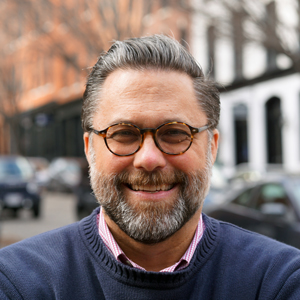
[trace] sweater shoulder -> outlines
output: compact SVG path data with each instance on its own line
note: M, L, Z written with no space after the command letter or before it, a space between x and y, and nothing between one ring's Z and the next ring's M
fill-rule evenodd
M93 259L86 247L80 233L80 227L83 226L84 220L53 230L38 235L6 247L0 250L0 291L8 295L20 294L22 299L53 299L62 298L69 291L72 295L72 291L77 287L87 285L91 279L83 267L88 265L92 270L93 263ZM73 278L71 282L66 281L72 274L76 274ZM16 297L12 299L20 299ZM86 217L91 218L92 216Z
M202 268L203 272L214 274L213 279L220 287L220 298L226 299L300 299L300 250L267 237L244 229L232 224L221 221L205 216L204 221L210 229L212 223L217 229L218 243L213 253L207 262ZM244 291L244 296L231 296L236 291Z

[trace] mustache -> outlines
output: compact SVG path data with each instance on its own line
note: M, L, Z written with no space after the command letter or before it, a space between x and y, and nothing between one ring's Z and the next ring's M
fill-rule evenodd
M164 184L169 185L180 183L186 185L188 182L188 176L183 172L179 170L169 171L157 171L149 172L142 170L138 170L133 173L124 171L114 176L114 183L117 187L123 184L134 185L160 185Z

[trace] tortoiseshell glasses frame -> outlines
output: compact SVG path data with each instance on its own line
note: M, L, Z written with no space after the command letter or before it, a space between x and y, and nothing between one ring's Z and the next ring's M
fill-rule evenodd
M153 137L156 146L164 153L170 155L180 155L186 152L191 146L193 141L194 135L210 128L208 124L198 128L194 127L182 122L167 122L155 128L146 128L142 129L135 125L130 123L118 123L110 126L103 130L99 131L93 128L89 128L95 134L103 137L107 148L112 153L118 156L129 156L134 154L140 150L143 144L146 133L151 133Z

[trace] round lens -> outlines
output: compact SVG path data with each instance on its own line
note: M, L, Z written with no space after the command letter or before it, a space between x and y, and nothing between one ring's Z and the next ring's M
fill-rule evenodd
M189 147L191 143L191 132L188 126L182 123L173 123L171 124L166 124L159 128L156 134L156 139L159 146L164 152L171 154L179 154L186 151Z
M106 134L106 142L109 149L114 153L118 155L128 155L133 153L139 148L141 140L141 135L139 129L132 125L128 124L120 124L109 127Z

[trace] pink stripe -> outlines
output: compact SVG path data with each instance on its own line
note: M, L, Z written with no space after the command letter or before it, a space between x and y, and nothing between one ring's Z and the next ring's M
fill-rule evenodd
M117 260L125 264L130 265L136 268L140 269L145 270L145 269L135 263L128 258L119 246L112 235L105 221L103 214L102 207L98 216L97 215L97 220L99 233L102 239L107 247ZM203 235L205 229L205 225L202 218L202 215L201 215L192 241L189 247L185 253L179 261L173 265L160 271L161 272L173 272L176 270L180 270L188 266L193 256L197 246L201 239Z

